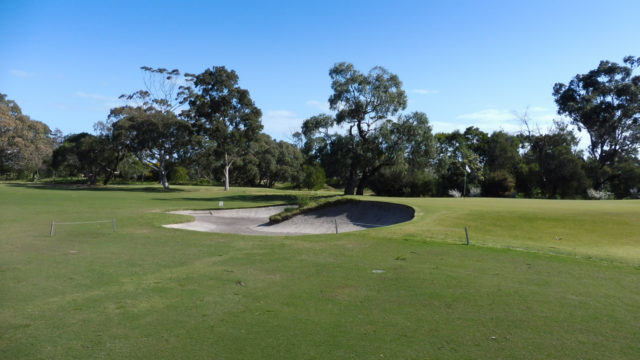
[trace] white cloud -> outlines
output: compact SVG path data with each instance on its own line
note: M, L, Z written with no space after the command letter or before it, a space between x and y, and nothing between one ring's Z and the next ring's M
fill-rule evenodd
M25 78L34 77L36 73L32 73L20 70L19 70L14 69L10 71L12 75L16 77Z
M326 113L330 113L331 112L330 107L328 102L324 102L316 100L310 100L306 102L306 104L316 109Z
M437 94L439 93L439 90L420 89L414 89L409 92L422 95L426 95Z
M288 110L268 110L263 114L262 121L266 133L278 140L289 140L292 134L300 129L303 121L296 113Z

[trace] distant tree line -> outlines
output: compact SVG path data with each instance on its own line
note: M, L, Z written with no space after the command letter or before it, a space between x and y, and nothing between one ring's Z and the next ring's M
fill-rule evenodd
M329 71L333 92L328 101L335 115L321 114L305 120L295 137L308 165L322 167L331 185L344 187L344 194L363 194L365 187L379 195L402 196L445 196L451 194L500 197L521 196L539 198L582 198L593 193L600 197L637 198L640 185L640 162L638 155L640 140L640 77L632 73L640 66L640 58L626 57L622 64L605 61L589 73L575 76L568 85L557 83L552 90L560 114L569 118L569 122L555 121L553 127L544 131L532 124L526 113L521 115L523 130L514 134L498 131L488 134L473 126L461 131L433 134L427 116L422 112L399 113L406 108L406 95L397 76L380 67L375 67L365 75L346 62L337 64ZM578 148L579 139L570 126L586 131L590 141L586 153Z
M63 136L59 130L51 131L44 123L30 119L15 102L0 93L0 179L37 179L42 175L53 177L82 177L88 184L107 183L113 180L155 180L168 190L170 182L184 183L221 184L228 190L231 184L272 187L281 182L298 188L319 189L327 185L344 189L344 193L362 195L368 188L378 195L399 196L446 196L452 194L470 196L557 198L611 197L636 198L640 187L640 76L633 74L640 65L640 58L626 57L622 64L605 61L589 73L576 75L568 84L557 83L552 90L559 111L568 121L555 121L552 128L541 130L526 114L521 114L522 131L515 133L496 131L490 134L473 126L448 133L433 133L428 117L422 112L405 113L407 98L398 76L381 67L375 67L365 74L348 63L337 63L329 71L333 93L328 100L333 114L320 114L303 121L300 131L293 134L294 144L273 139L262 131L261 112L246 89L239 87L237 73L222 66L210 68L199 74L182 74L177 70L143 67L145 89L120 97L127 104L111 110L105 121L94 124L95 134L82 133ZM574 127L589 135L589 147L580 150Z

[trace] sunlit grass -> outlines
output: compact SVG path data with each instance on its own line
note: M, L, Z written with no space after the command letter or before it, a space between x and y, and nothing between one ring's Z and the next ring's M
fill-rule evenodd
M640 352L640 240L637 233L640 201L553 201L502 199L383 199L414 206L417 218L407 223L351 233L289 237L243 236L165 229L161 225L189 218L165 213L170 210L217 208L220 200L226 208L295 203L301 192L235 188L228 193L217 187L179 187L167 193L154 186L66 187L40 187L0 184L0 358L15 359L87 358L326 359L497 359L602 358L635 359ZM117 219L115 234L110 223L60 225L52 238L48 233L51 220L62 222ZM464 246L464 226L470 227L472 246ZM332 192L305 192L308 197L338 195Z

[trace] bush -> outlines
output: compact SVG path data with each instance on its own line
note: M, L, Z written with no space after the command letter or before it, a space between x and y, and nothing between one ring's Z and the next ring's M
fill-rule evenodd
M385 196L395 196L414 197L429 196L434 194L436 186L436 178L431 172L402 168L404 167L392 167L388 168L384 168L369 180L369 186L376 195Z
M505 171L499 170L500 171L493 172L488 175L482 185L482 191L485 196L496 197L505 197L510 196L513 194L515 187L515 180L513 176L509 173Z
M304 174L301 186L307 189L312 190L317 190L322 188L325 184L326 180L326 176L324 170L320 166L316 165L303 165L303 174Z
M189 181L190 179L189 178L187 169L181 166L174 166L170 171L168 175L169 179L169 181L176 183L184 183Z

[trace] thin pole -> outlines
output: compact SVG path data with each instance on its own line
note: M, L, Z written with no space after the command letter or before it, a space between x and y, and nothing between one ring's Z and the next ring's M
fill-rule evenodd
M463 193L463 199L466 195L466 184L467 174L465 170L464 182Z
M113 230L113 232L116 232L116 220L114 217L112 220Z
M338 226L337 219L334 219L335 225L335 229L337 235L338 233Z
M54 234L54 228L55 224L54 220L52 220L50 226L50 236L51 238Z
M468 227L465 227L466 240L466 244L467 246L471 244L470 243L469 232Z

